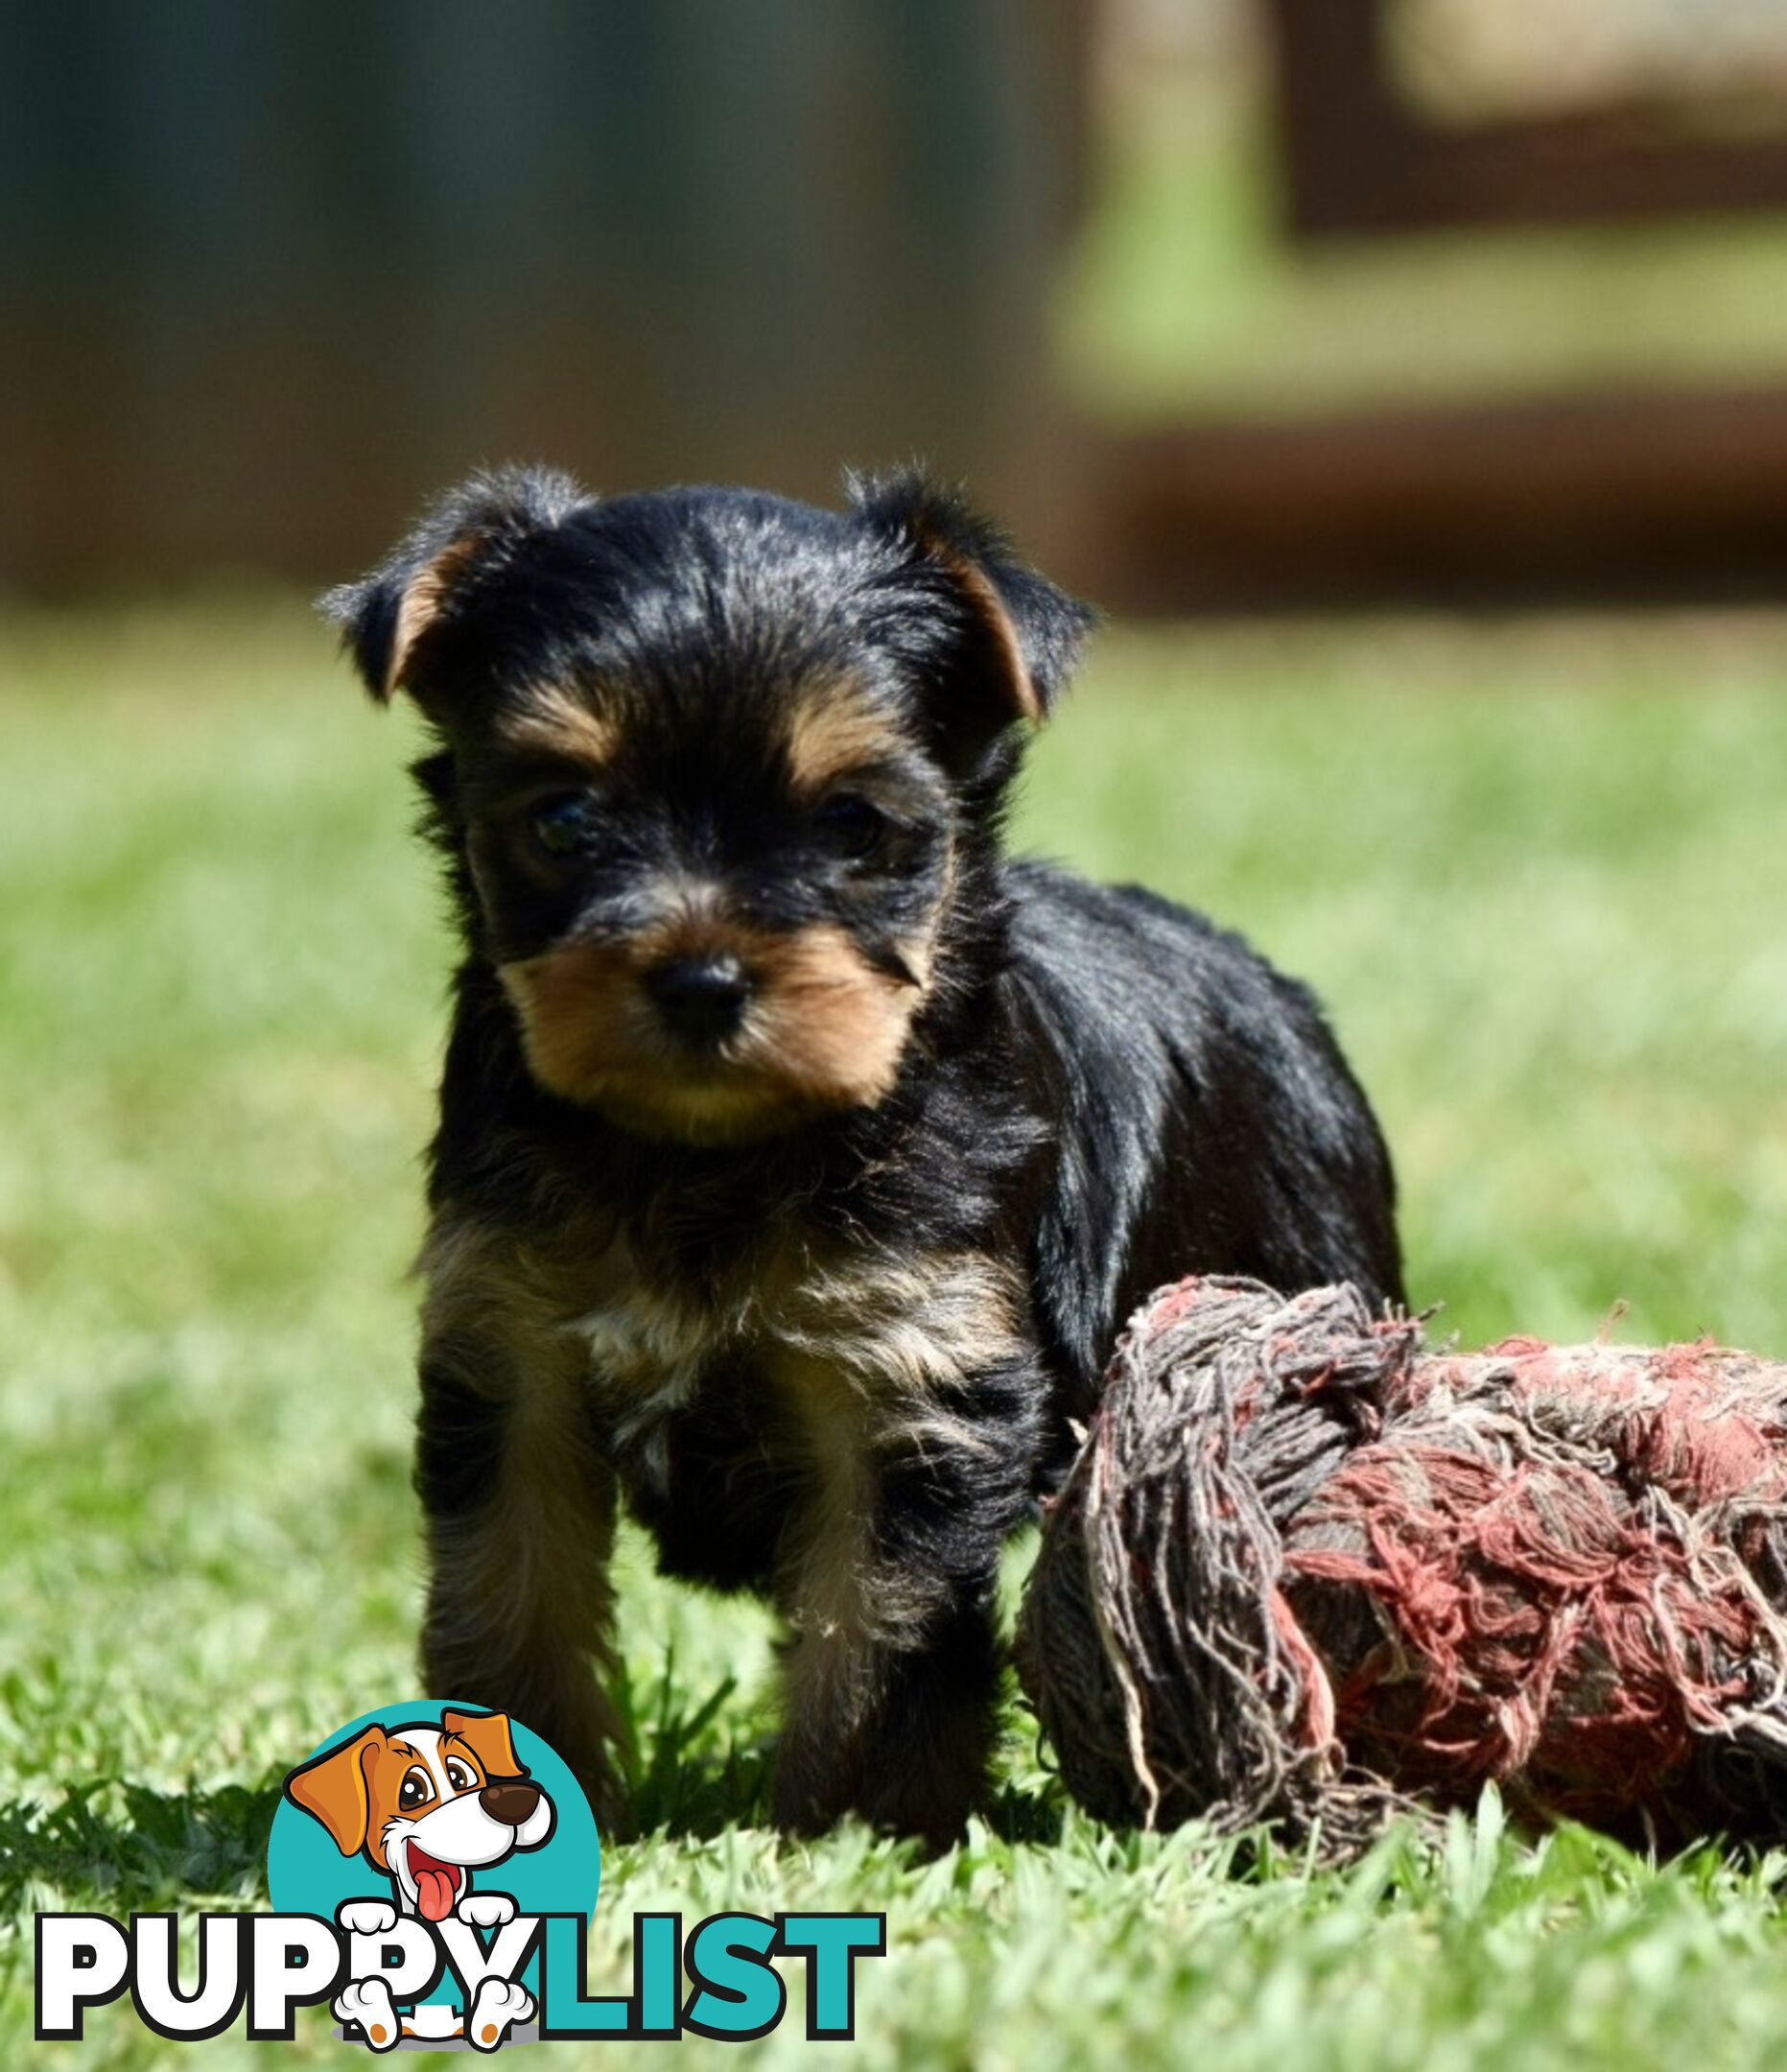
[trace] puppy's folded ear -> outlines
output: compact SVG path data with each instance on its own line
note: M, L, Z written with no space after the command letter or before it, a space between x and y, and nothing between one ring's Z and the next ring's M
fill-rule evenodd
M450 1709L443 1711L441 1722L443 1731L461 1740L470 1748L486 1778L524 1777L528 1774L514 1748L508 1715L502 1713L478 1714Z
M954 607L965 653L971 712L961 715L996 728L1021 718L1039 725L1053 709L1096 618L1092 608L1066 594L1020 559L1000 527L973 510L958 488L937 483L916 467L884 476L849 478L850 505L871 530L901 544L913 565L938 581Z
M544 468L521 468L478 474L435 502L386 560L361 579L326 591L318 600L319 610L341 628L343 644L372 696L382 704L412 682L432 632L451 620L483 579L498 572L519 550L594 501L571 477Z
M286 1798L322 1824L343 1856L353 1856L365 1846L371 1825L366 1772L367 1760L385 1747L388 1738L383 1728L375 1726L288 1774L283 1788Z

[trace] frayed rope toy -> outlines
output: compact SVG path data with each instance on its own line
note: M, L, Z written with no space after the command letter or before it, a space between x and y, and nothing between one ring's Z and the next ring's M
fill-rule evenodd
M1020 1673L1067 1785L1088 1811L1117 1825L1163 1827L1197 1818L1227 1833L1271 1823L1339 1856L1364 1845L1399 1810L1468 1801L1491 1778L1527 1818L1573 1817L1640 1840L1682 1841L1714 1830L1761 1840L1787 1830L1787 1366L1704 1343L1653 1350L1512 1339L1474 1355L1427 1349L1418 1319L1373 1317L1349 1284L1284 1298L1254 1281L1208 1277L1163 1289L1136 1315L1118 1348L1097 1417L1064 1489L1048 1507L1038 1561L1020 1613Z

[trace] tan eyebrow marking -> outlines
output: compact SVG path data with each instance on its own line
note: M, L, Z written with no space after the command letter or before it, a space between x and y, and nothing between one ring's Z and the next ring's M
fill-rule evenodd
M794 711L784 744L794 788L801 796L813 797L838 778L872 763L883 762L905 751L911 744L893 719L854 696L848 685L830 684L815 687Z
M545 684L529 689L513 709L501 716L497 728L504 741L514 747L553 752L598 767L606 764L618 744L619 731L611 722L596 714L560 685Z

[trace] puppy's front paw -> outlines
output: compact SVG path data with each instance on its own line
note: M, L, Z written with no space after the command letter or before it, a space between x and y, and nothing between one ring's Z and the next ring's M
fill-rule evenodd
M486 1893L467 1893L459 1901L455 1910L458 1919L462 1922L480 1929L501 1927L515 1918L517 1911L516 1903L510 1895L490 1892Z
M350 1981L332 2001L332 2013L344 2028L358 2026L371 2049L381 2052L391 2050L399 2039L399 2024L390 1991L385 1980L375 1977L360 1981Z
M465 2036L475 2048L485 2051L496 2049L512 2024L528 2020L534 2012L533 1997L525 1988L495 1977L486 1978L479 1990L465 2023Z
M337 1909L336 1919L339 1926L347 1933L370 1936L388 1932L395 1926L398 1919L397 1909L388 1901L361 1899L345 1901Z

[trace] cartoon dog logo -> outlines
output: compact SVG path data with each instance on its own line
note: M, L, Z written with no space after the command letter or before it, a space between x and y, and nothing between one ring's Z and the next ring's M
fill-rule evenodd
M286 1798L323 1825L343 1856L359 1855L391 1880L393 1903L361 1900L342 1912L343 1926L373 1935L394 1926L399 1911L436 1924L451 1917L479 1929L499 1928L517 1915L515 1899L502 1891L472 1891L474 1873L492 1870L519 1849L538 1849L553 1833L553 1803L516 1756L507 1715L445 1709L439 1721L372 1727L291 1772L283 1784ZM357 2025L375 2048L389 2048L401 2033L388 1990L377 1979L349 1982L332 2005L338 2020ZM468 2034L479 2041L532 2015L532 1999L524 1988L487 1980L462 2031L457 2018L448 2034ZM402 2034L420 2035L421 2026L405 2023Z

